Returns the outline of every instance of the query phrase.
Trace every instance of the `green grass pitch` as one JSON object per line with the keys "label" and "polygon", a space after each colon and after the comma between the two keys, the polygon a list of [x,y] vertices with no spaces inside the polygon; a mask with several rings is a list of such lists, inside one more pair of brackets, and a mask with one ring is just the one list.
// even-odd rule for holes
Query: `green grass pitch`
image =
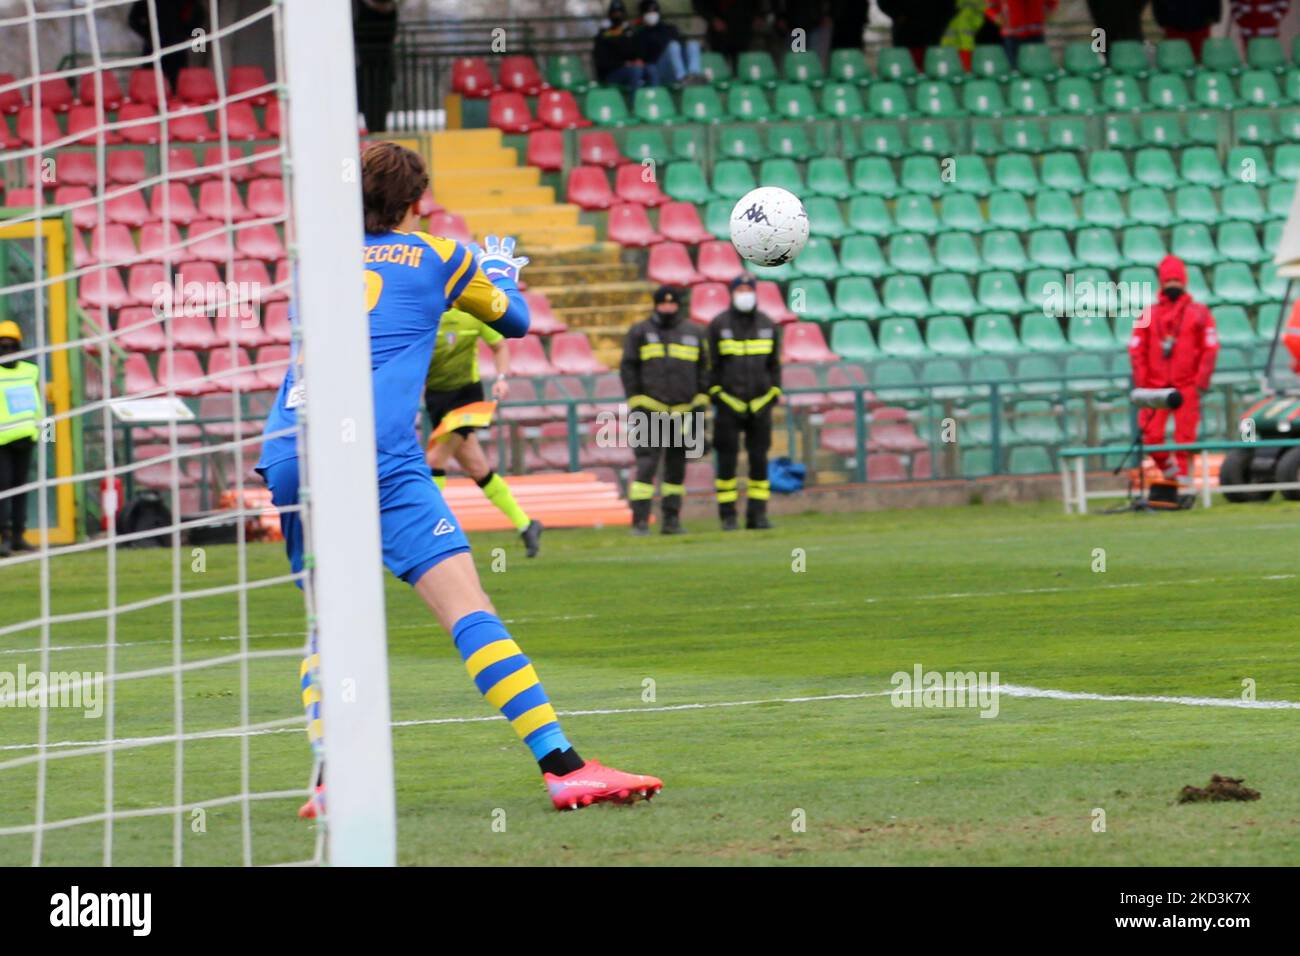
{"label": "green grass pitch", "polygon": [[[1297,505],[1277,503],[1168,515],[1062,517],[1057,506],[984,506],[904,512],[784,517],[775,532],[722,534],[700,520],[685,539],[632,539],[621,529],[548,533],[540,560],[526,562],[513,535],[479,535],[474,542],[485,584],[561,712],[606,710],[563,719],[582,754],[664,778],[664,794],[651,804],[554,813],[528,754],[504,723],[491,717],[446,638],[404,585],[387,583],[400,857],[403,864],[1041,864],[1248,865],[1293,863],[1300,855],[1300,765],[1295,758],[1297,710],[1004,696],[993,720],[970,708],[896,708],[886,695],[895,671],[997,671],[1006,685],[1098,694],[1239,698],[1248,679],[1260,701],[1300,701],[1300,645],[1295,636]],[[304,786],[310,760],[302,732],[288,731],[190,741],[183,748],[182,799],[186,807],[240,791],[241,746],[248,746],[251,789],[262,792]],[[0,709],[0,830],[32,823],[37,773],[24,746],[38,739],[35,709]],[[125,811],[172,805],[178,755],[170,742],[116,752],[113,806]],[[188,733],[240,723],[240,666],[229,664],[186,672],[179,697]],[[48,762],[46,819],[71,819],[104,810],[105,757],[94,754]],[[297,819],[295,798],[251,804],[252,861],[271,864],[311,858],[316,828]],[[180,658],[188,664],[238,651],[239,602],[228,594],[185,602]],[[119,616],[115,666],[124,672],[172,665],[173,606],[166,602]],[[120,739],[173,732],[174,679],[166,675],[119,683],[112,734]],[[301,601],[290,585],[248,591],[250,649],[296,648],[304,625]],[[240,806],[219,805],[180,821],[186,864],[240,863]],[[248,663],[250,722],[297,716],[297,656]],[[52,609],[61,615],[105,606],[103,555],[62,558],[51,565]],[[170,864],[176,823],[172,816],[120,818],[113,827],[114,864]],[[104,670],[104,624],[73,621],[51,628],[52,670]],[[166,594],[174,576],[170,551],[130,551],[119,557],[119,604]],[[93,865],[103,858],[104,826],[96,822],[48,831],[42,862]],[[1244,777],[1263,797],[1254,803],[1176,804],[1178,790],[1218,773]],[[0,575],[0,603],[9,622],[39,612],[38,570],[29,564]],[[237,550],[213,547],[201,572],[187,549],[177,575],[186,592],[234,581]],[[50,741],[103,741],[108,722],[63,709],[48,709]],[[0,636],[0,673],[40,667],[31,632]],[[284,573],[279,545],[252,545],[245,554],[252,578]],[[30,862],[30,834],[0,835],[0,865]],[[496,547],[507,555],[504,573],[490,570]]]}

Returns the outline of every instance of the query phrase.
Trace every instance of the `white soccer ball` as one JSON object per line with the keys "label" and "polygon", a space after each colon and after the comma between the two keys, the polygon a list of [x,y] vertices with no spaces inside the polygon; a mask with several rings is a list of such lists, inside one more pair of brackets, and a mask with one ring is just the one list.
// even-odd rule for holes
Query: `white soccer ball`
{"label": "white soccer ball", "polygon": [[742,258],[760,266],[775,266],[791,261],[802,251],[809,237],[810,225],[806,211],[800,199],[785,189],[770,186],[756,188],[745,195],[735,206],[730,216],[730,233],[732,244]]}

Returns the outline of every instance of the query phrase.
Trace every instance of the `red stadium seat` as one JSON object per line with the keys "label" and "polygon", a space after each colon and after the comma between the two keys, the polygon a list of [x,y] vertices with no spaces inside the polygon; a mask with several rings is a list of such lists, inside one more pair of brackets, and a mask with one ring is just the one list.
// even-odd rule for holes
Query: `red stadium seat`
{"label": "red stadium seat", "polygon": [[[227,95],[233,97],[270,85],[262,66],[256,65],[246,66],[232,66],[229,71],[227,81]],[[273,91],[265,91],[248,98],[246,102],[259,107],[265,106],[275,94]]]}
{"label": "red stadium seat", "polygon": [[524,297],[529,306],[530,316],[529,334],[542,336],[551,335],[565,331],[567,327],[554,313],[548,299],[544,293],[538,292],[523,292]]}
{"label": "red stadium seat", "polygon": [[168,219],[173,223],[188,225],[200,216],[188,186],[182,182],[170,182],[153,187],[150,205],[150,211],[153,219],[160,221]]}
{"label": "red stadium seat", "polygon": [[173,261],[180,261],[182,251],[180,233],[175,221],[166,224],[160,221],[145,224],[140,231],[140,253],[150,261],[160,261],[169,258]]}
{"label": "red stadium seat", "polygon": [[99,224],[99,217],[93,194],[88,186],[61,186],[55,190],[53,200],[56,205],[73,207],[71,213],[74,226],[79,229],[88,230]]}
{"label": "red stadium seat", "polygon": [[[117,343],[129,352],[161,352],[167,348],[167,340],[164,323],[155,316],[153,310],[147,307],[133,307],[124,309],[117,316]],[[130,359],[127,361],[127,392],[144,389],[132,389]]]}
{"label": "red stadium seat", "polygon": [[538,97],[538,119],[547,126],[556,130],[586,128],[591,126],[592,122],[583,116],[572,94],[566,90],[549,90]]}
{"label": "red stadium seat", "polygon": [[263,322],[262,326],[265,334],[274,344],[288,344],[291,340],[291,324],[289,319],[287,302],[272,302],[264,307],[262,314]]}
{"label": "red stadium seat", "polygon": [[177,258],[223,263],[233,257],[233,237],[224,223],[209,219],[194,221],[187,230],[184,255]]}
{"label": "red stadium seat", "polygon": [[[252,168],[252,176],[262,178],[281,178],[283,173],[283,155],[279,146],[273,145],[261,145],[254,148],[254,155],[259,156]],[[421,211],[421,216],[429,214]]]}
{"label": "red stadium seat", "polygon": [[531,116],[526,100],[521,94],[513,92],[504,92],[491,95],[489,103],[488,124],[509,133],[526,133],[539,128],[543,125]]}
{"label": "red stadium seat", "polygon": [[556,334],[551,340],[551,361],[561,373],[571,375],[592,375],[605,373],[610,370],[594,356],[587,333],[577,331]]}
{"label": "red stadium seat", "polygon": [[527,336],[510,341],[510,370],[513,375],[526,376],[547,376],[560,374],[547,358],[537,337]]}
{"label": "red stadium seat", "polygon": [[504,89],[521,93],[527,96],[535,96],[548,87],[541,76],[536,63],[531,56],[519,55],[502,57],[498,73],[500,86]]}
{"label": "red stadium seat", "polygon": [[127,99],[131,103],[148,105],[156,110],[160,103],[171,98],[172,92],[169,82],[164,74],[151,68],[140,67],[132,71],[128,79]]}
{"label": "red stadium seat", "polygon": [[205,217],[221,221],[229,220],[238,222],[253,218],[252,213],[245,207],[237,189],[231,184],[227,195],[227,184],[220,181],[209,181],[201,184],[198,205],[201,212]]}
{"label": "red stadium seat", "polygon": [[[131,149],[109,151],[106,160],[105,172],[108,184],[135,185],[147,177],[146,155],[142,150]],[[66,159],[76,156],[82,156],[94,160],[94,154],[82,153],[80,154],[70,154]],[[96,181],[92,179],[87,185],[94,185]]]}
{"label": "red stadium seat", "polygon": [[901,458],[897,455],[880,453],[878,454],[868,454],[866,465],[867,481],[903,481],[908,477]]}
{"label": "red stadium seat", "polygon": [[0,122],[0,148],[7,149],[19,149],[23,144],[21,140],[10,132],[8,124],[4,122]]}
{"label": "red stadium seat", "polygon": [[[825,392],[806,392],[805,389],[815,389],[820,386],[815,369],[805,366],[795,366],[782,370],[782,388],[787,394],[783,400],[789,408],[796,409],[803,412],[811,412],[823,410],[831,404]],[[797,391],[801,394],[788,394]]]}
{"label": "red stadium seat", "polygon": [[179,142],[203,143],[213,141],[219,138],[213,128],[209,119],[210,112],[196,112],[169,116],[168,124],[168,134],[170,139]]}
{"label": "red stadium seat", "polygon": [[78,283],[78,301],[83,309],[104,309],[117,310],[132,303],[120,274],[116,268],[106,267],[97,269],[82,276]]}
{"label": "red stadium seat", "polygon": [[141,354],[132,354],[127,357],[124,364],[125,382],[125,389],[128,395],[157,391],[159,386],[145,356]]}
{"label": "red stadium seat", "polygon": [[625,246],[645,247],[660,242],[663,238],[652,226],[643,206],[635,203],[622,203],[610,208],[607,230],[607,235],[610,240]]}
{"label": "red stadium seat", "polygon": [[263,391],[267,386],[259,370],[251,368],[253,364],[244,348],[233,349],[226,345],[222,345],[209,353],[209,374],[213,388],[224,392],[235,391]]}
{"label": "red stadium seat", "polygon": [[478,57],[462,57],[452,61],[452,91],[469,98],[486,98],[500,89],[495,81],[485,60]]}
{"label": "red stadium seat", "polygon": [[256,363],[260,366],[264,366],[257,371],[266,389],[278,389],[287,371],[290,358],[290,350],[289,346],[276,345],[264,347],[257,352]]}
{"label": "red stadium seat", "polygon": [[189,184],[194,184],[206,177],[202,174],[192,173],[200,166],[191,149],[183,147],[172,147],[168,152],[168,175],[171,179],[182,181]]}
{"label": "red stadium seat", "polygon": [[882,408],[873,412],[869,431],[868,452],[889,452],[907,454],[917,453],[928,448],[928,444],[917,434],[914,425],[908,420],[906,410],[899,408]]}
{"label": "red stadium seat", "polygon": [[697,269],[707,281],[722,282],[729,282],[744,271],[744,267],[731,242],[724,240],[710,240],[699,245]]}
{"label": "red stadium seat", "polygon": [[[56,180],[52,185],[64,185],[97,186],[99,181],[96,154],[89,152],[75,152],[69,151],[59,153],[55,162],[49,165],[48,169],[55,174]],[[31,156],[28,163],[29,182],[41,179],[40,173],[36,168],[38,159],[43,163],[44,157]],[[122,153],[112,152],[108,154],[111,168],[112,159]],[[112,182],[111,169],[108,175]]]}
{"label": "red stadium seat", "polygon": [[100,98],[99,93],[102,89],[103,108],[107,111],[116,111],[126,99],[115,73],[110,70],[102,70],[95,73],[89,73],[81,76],[78,83],[78,100],[81,104],[93,106]]}
{"label": "red stadium seat", "polygon": [[205,314],[191,314],[182,310],[173,316],[171,322],[171,335],[174,348],[188,349],[202,352],[215,348],[218,343],[211,321]]}
{"label": "red stadium seat", "polygon": [[158,306],[169,308],[173,305],[175,285],[165,266],[154,262],[134,264],[129,268],[127,286],[131,306],[150,307]]}
{"label": "red stadium seat", "polygon": [[246,100],[227,104],[221,114],[225,120],[228,140],[236,141],[249,141],[265,137],[257,121],[252,105]]}
{"label": "red stadium seat", "polygon": [[266,109],[264,117],[264,129],[268,138],[278,139],[281,134],[281,122],[280,103],[278,98],[271,100]]}
{"label": "red stadium seat", "polygon": [[595,378],[592,390],[592,402],[579,407],[579,417],[587,420],[594,419],[598,412],[615,408],[624,398],[624,391],[620,376],[616,373],[604,373]]}
{"label": "red stadium seat", "polygon": [[730,292],[725,284],[718,282],[704,282],[694,286],[691,291],[690,304],[690,321],[706,325],[719,313],[730,307]]}
{"label": "red stadium seat", "polygon": [[238,255],[243,258],[257,259],[268,262],[275,262],[285,257],[287,253],[274,225],[269,223],[240,228],[236,234],[236,250]]}
{"label": "red stadium seat", "polygon": [[192,352],[175,349],[169,353],[165,352],[158,356],[158,381],[159,385],[182,396],[196,396],[217,390],[211,383],[205,380],[205,373],[196,354]]}
{"label": "red stadium seat", "polygon": [[273,288],[263,296],[263,301],[270,302],[287,300],[292,281],[292,265],[289,259],[285,258],[276,263],[274,273]]}
{"label": "red stadium seat", "polygon": [[432,235],[454,239],[463,243],[470,243],[474,241],[463,216],[444,210],[430,216],[428,230]]}
{"label": "red stadium seat", "polygon": [[105,199],[104,206],[105,215],[108,221],[122,223],[136,229],[153,219],[145,202],[143,193],[137,189],[122,192]]}
{"label": "red stadium seat", "polygon": [[[41,106],[44,109],[49,109],[56,113],[66,113],[74,103],[73,91],[67,80],[61,77],[44,77],[38,82]],[[37,98],[35,89],[28,91],[34,106]]]}
{"label": "red stadium seat", "polygon": [[[499,416],[502,420],[523,425],[532,425],[563,418],[564,412],[562,407],[543,404],[539,395],[534,381],[525,378],[511,381],[508,402],[529,402],[530,406],[505,408],[500,410]],[[531,343],[540,350],[537,338],[525,337],[520,343]],[[514,352],[512,352],[512,373],[519,374],[514,365]],[[556,374],[553,368],[549,374]]]}
{"label": "red stadium seat", "polygon": [[176,88],[177,96],[187,104],[198,105],[206,105],[217,102],[219,95],[215,74],[208,67],[187,67],[181,69],[178,74]]}
{"label": "red stadium seat", "polygon": [[567,189],[567,200],[587,210],[609,208],[615,201],[615,197],[610,188],[605,170],[599,167],[589,166],[578,166],[570,170]]}
{"label": "red stadium seat", "polygon": [[[12,115],[18,113],[24,104],[23,95],[19,88],[15,87],[0,92],[0,114]],[[14,74],[0,71],[0,87],[5,87],[16,82]]]}
{"label": "red stadium seat", "polygon": [[80,270],[96,263],[87,247],[86,241],[82,238],[83,234],[81,230],[72,229],[70,239],[73,256],[74,268]]}
{"label": "red stadium seat", "polygon": [[[841,363],[828,368],[826,380],[828,386],[852,389],[855,386],[866,386],[867,378],[864,368],[859,365]],[[854,406],[854,390],[830,392],[830,399],[836,406]],[[870,392],[866,392],[863,399],[870,404],[874,399]]]}
{"label": "red stadium seat", "polygon": [[74,105],[67,114],[67,128],[69,137],[75,137],[72,142],[76,145],[96,145],[102,141],[106,145],[118,145],[124,141],[122,133],[115,129],[107,129],[97,114],[95,107],[86,105]]}
{"label": "red stadium seat", "polygon": [[617,168],[615,190],[620,199],[652,207],[660,205],[668,201],[668,197],[662,192],[657,181],[652,177],[647,179],[647,171],[653,168],[637,164],[625,164]]}
{"label": "red stadium seat", "polygon": [[647,270],[647,277],[656,284],[691,285],[704,280],[702,276],[696,271],[685,246],[676,242],[663,242],[650,248]]}
{"label": "red stadium seat", "polygon": [[109,223],[101,227],[97,226],[91,233],[88,250],[91,263],[117,264],[134,260],[138,253],[130,231],[125,225]]}
{"label": "red stadium seat", "polygon": [[24,106],[18,114],[17,125],[17,134],[22,143],[29,146],[37,143],[38,134],[43,148],[61,139],[62,135],[54,111],[47,107],[41,108],[38,125],[36,110],[30,106]]}
{"label": "red stadium seat", "polygon": [[596,130],[582,134],[579,140],[579,149],[580,161],[586,165],[614,168],[626,162],[626,158],[622,155],[611,132],[607,130]]}
{"label": "red stadium seat", "polygon": [[[22,208],[33,207],[36,203],[35,190],[30,188],[13,188],[6,193],[5,204],[6,208]],[[87,187],[75,187],[85,189]]]}
{"label": "red stadium seat", "polygon": [[248,189],[248,208],[257,218],[277,218],[285,216],[285,200],[282,179],[260,179],[250,182]]}
{"label": "red stadium seat", "polygon": [[148,103],[131,102],[124,105],[118,112],[118,122],[132,124],[121,127],[120,132],[123,141],[130,143],[151,145],[159,143],[161,139],[161,129],[156,108]]}
{"label": "red stadium seat", "polygon": [[536,130],[529,134],[526,153],[526,163],[547,171],[558,171],[563,168],[564,158],[563,134],[557,130],[544,129],[546,130]]}
{"label": "red stadium seat", "polygon": [[238,347],[252,349],[264,345],[281,344],[264,330],[262,317],[256,309],[250,308],[221,310],[214,318],[213,323],[217,349],[225,349],[232,340]]}
{"label": "red stadium seat", "polygon": [[[247,296],[251,301],[270,302],[284,299],[287,295],[281,290],[272,290],[273,283],[265,263],[257,260],[237,260],[228,272],[227,280],[237,284],[241,294]],[[247,306],[243,305],[239,309],[246,310]],[[277,265],[277,278],[279,274]]]}
{"label": "red stadium seat", "polygon": [[695,245],[714,239],[713,235],[704,228],[696,208],[693,204],[684,202],[667,202],[660,207],[659,216],[659,229],[666,239],[690,245]]}
{"label": "red stadium seat", "polygon": [[778,324],[788,324],[798,320],[797,315],[786,307],[780,288],[776,282],[768,280],[759,280],[757,287],[757,308]]}
{"label": "red stadium seat", "polygon": [[816,323],[797,321],[786,326],[782,332],[782,349],[781,362],[786,363],[836,363],[840,358],[827,347],[821,328]]}
{"label": "red stadium seat", "polygon": [[220,180],[228,175],[232,182],[244,182],[252,179],[254,175],[254,166],[249,156],[238,146],[212,146],[206,148],[202,155],[202,167],[208,168],[206,172],[199,174],[201,180]]}

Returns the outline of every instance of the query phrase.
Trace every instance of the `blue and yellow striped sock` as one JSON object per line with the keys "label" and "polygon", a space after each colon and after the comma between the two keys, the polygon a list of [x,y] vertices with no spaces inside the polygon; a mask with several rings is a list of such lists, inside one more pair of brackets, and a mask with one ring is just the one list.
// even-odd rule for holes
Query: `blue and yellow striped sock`
{"label": "blue and yellow striped sock", "polygon": [[302,659],[300,670],[300,687],[302,701],[307,721],[307,733],[315,759],[319,762],[323,757],[323,722],[321,716],[321,694],[319,674],[320,660],[315,629],[310,634],[309,654]]}
{"label": "blue and yellow striped sock", "polygon": [[532,665],[496,615],[485,611],[474,611],[457,621],[452,630],[453,639],[471,678],[488,702],[499,709],[539,762],[556,750],[563,753],[572,749]]}

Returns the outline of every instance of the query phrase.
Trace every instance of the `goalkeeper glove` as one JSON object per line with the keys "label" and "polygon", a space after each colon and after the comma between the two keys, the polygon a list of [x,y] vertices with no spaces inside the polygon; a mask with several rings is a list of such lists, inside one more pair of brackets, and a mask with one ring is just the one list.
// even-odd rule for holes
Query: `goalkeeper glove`
{"label": "goalkeeper glove", "polygon": [[495,235],[489,235],[485,237],[483,248],[474,243],[468,246],[487,278],[495,284],[499,278],[505,278],[517,285],[521,269],[530,263],[528,256],[514,256],[516,241],[512,236],[499,237]]}

